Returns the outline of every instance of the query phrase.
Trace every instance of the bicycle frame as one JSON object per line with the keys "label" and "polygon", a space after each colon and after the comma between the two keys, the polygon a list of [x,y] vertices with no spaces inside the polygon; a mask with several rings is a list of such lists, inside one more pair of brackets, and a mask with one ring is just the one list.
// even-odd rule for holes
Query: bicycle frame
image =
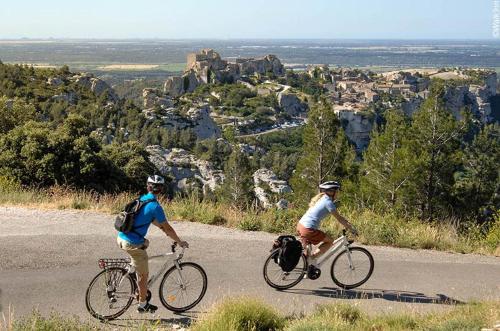
{"label": "bicycle frame", "polygon": [[[167,260],[157,272],[151,276],[152,277],[148,280],[147,287],[149,288],[159,279],[161,275],[167,271],[169,266],[169,261]],[[184,248],[180,248],[183,250],[177,254],[177,256],[174,260],[174,265],[178,271],[181,282],[183,283],[184,281],[180,272],[180,267],[179,262],[182,258],[184,253]],[[148,257],[148,262],[154,259],[162,258],[166,258],[172,255],[176,255],[174,248],[173,251],[169,253],[167,253]],[[127,269],[127,274],[131,274],[135,272],[135,268],[130,264]],[[134,281],[136,282],[136,286],[138,286],[138,280],[136,275]],[[122,276],[118,285],[119,287],[124,279]]]}
{"label": "bicycle frame", "polygon": [[[149,289],[158,279],[159,279],[161,275],[165,273],[168,269],[169,265],[168,259],[156,273],[152,275],[147,284]],[[175,255],[175,252],[170,252],[172,253],[167,253],[153,256],[149,257],[148,261],[150,261],[154,259],[165,258],[166,258],[172,255]],[[182,258],[184,250],[184,248],[182,248],[182,250],[173,261],[176,268],[178,270],[180,269],[179,262]],[[183,282],[181,273],[179,271],[179,277],[181,277],[181,282],[182,280]]]}
{"label": "bicycle frame", "polygon": [[[318,259],[314,264],[318,269],[331,257],[339,250],[343,249],[347,250],[347,254],[350,266],[352,268],[352,264],[351,255],[348,249],[348,245],[350,244],[345,235],[342,236],[335,240],[331,248],[321,256]],[[307,261],[308,265],[312,265],[312,257],[311,259],[312,251],[312,245],[308,244],[306,249],[307,251]]]}

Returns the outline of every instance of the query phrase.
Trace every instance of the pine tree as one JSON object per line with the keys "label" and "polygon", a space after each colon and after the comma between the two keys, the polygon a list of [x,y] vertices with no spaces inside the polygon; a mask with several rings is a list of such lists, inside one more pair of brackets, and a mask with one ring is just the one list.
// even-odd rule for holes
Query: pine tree
{"label": "pine tree", "polygon": [[492,124],[484,127],[481,131],[467,147],[462,155],[463,170],[455,174],[456,181],[454,187],[454,194],[457,198],[460,204],[460,208],[466,216],[472,216],[477,218],[481,218],[483,213],[488,213],[488,210],[500,210],[500,125],[496,124]]}
{"label": "pine tree", "polygon": [[225,178],[224,182],[219,193],[222,198],[238,208],[245,208],[251,204],[253,196],[253,182],[249,160],[244,153],[241,152],[239,148],[235,147],[228,160],[224,168]]}
{"label": "pine tree", "polygon": [[403,144],[411,151],[412,163],[415,172],[407,186],[407,197],[412,200],[407,202],[418,204],[421,218],[430,220],[434,219],[438,211],[445,214],[449,214],[449,208],[453,183],[453,174],[457,167],[456,155],[460,147],[460,141],[467,126],[465,122],[459,122],[444,108],[444,86],[439,84],[432,87],[430,96],[416,113],[410,131],[410,138]]}
{"label": "pine tree", "polygon": [[314,193],[321,182],[334,179],[340,179],[348,175],[351,166],[354,159],[354,152],[340,126],[339,120],[337,116],[333,111],[331,104],[324,101],[311,107],[308,117],[308,121],[303,133],[303,150],[297,164],[295,172],[291,180],[291,183],[295,193],[295,197],[300,201],[304,201]]}
{"label": "pine tree", "polygon": [[402,146],[409,127],[409,124],[402,111],[398,110],[391,110],[386,112],[386,123],[381,132],[374,130],[368,147],[364,154],[364,161],[362,167],[362,171],[363,175],[360,180],[362,190],[367,200],[386,210],[393,209],[400,200],[399,191],[404,188],[407,182],[413,175],[413,170],[410,163],[411,155],[407,147]]}

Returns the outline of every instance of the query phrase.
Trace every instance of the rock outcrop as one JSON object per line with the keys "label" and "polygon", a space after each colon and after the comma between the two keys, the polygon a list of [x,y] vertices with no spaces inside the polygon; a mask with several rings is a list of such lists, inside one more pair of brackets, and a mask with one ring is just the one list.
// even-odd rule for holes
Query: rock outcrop
{"label": "rock outcrop", "polygon": [[143,97],[143,106],[146,108],[152,108],[156,106],[158,106],[163,109],[171,108],[174,104],[172,100],[168,98],[164,98],[157,95],[159,94],[157,90],[152,88],[145,88],[142,95]]}
{"label": "rock outcrop", "polygon": [[286,181],[277,178],[273,171],[263,168],[262,168],[253,173],[254,187],[254,192],[260,206],[264,208],[270,208],[274,205],[279,208],[282,209],[286,208],[288,204],[284,198],[283,200],[283,195],[292,191]]}
{"label": "rock outcrop", "polygon": [[304,113],[308,110],[308,105],[304,102],[302,102],[296,94],[290,93],[286,91],[283,91],[277,94],[278,103],[282,110],[288,114],[292,116],[298,116]]}
{"label": "rock outcrop", "polygon": [[60,86],[64,84],[64,82],[61,78],[57,77],[49,77],[47,81],[47,84],[53,86]]}
{"label": "rock outcrop", "polygon": [[169,108],[159,111],[154,108],[149,108],[142,111],[147,120],[161,119],[163,123],[162,125],[167,128],[180,130],[191,129],[196,135],[198,139],[202,140],[212,138],[217,138],[221,137],[221,131],[219,127],[210,116],[210,107],[206,104],[202,104],[188,110],[185,114],[181,114],[179,110],[175,108]]}
{"label": "rock outcrop", "polygon": [[347,111],[337,111],[342,126],[349,141],[355,145],[358,152],[364,150],[368,146],[370,139],[370,134],[373,127],[375,115],[367,112]]}
{"label": "rock outcrop", "polygon": [[486,85],[465,85],[453,87],[446,87],[445,94],[444,93],[445,106],[457,119],[461,119],[461,111],[467,108],[469,109],[473,115],[483,123],[489,123],[493,120],[491,112],[491,105],[490,101],[492,97],[496,95],[496,84],[489,85],[485,84]]}
{"label": "rock outcrop", "polygon": [[198,188],[202,189],[204,194],[208,194],[213,191],[222,184],[224,177],[222,170],[214,169],[213,165],[208,161],[198,159],[193,155],[184,150],[179,148],[165,149],[158,145],[153,145],[145,147],[149,154],[151,162],[160,170],[162,174],[173,178],[173,189],[177,192],[187,193]]}
{"label": "rock outcrop", "polygon": [[93,76],[93,75],[85,73],[81,73],[73,76],[69,79],[73,81],[77,84],[92,91],[95,96],[100,97],[103,93],[107,93],[108,100],[112,102],[116,102],[119,98],[115,92],[107,83],[100,79]]}
{"label": "rock outcrop", "polygon": [[197,53],[188,54],[186,70],[182,76],[176,76],[168,78],[164,85],[164,92],[170,96],[175,97],[191,92],[199,85],[216,82],[235,82],[245,75],[273,73],[275,75],[280,76],[284,74],[284,67],[278,58],[273,55],[267,55],[261,58],[249,59],[236,59],[236,63],[231,63],[221,58],[219,54],[212,49],[204,49]]}

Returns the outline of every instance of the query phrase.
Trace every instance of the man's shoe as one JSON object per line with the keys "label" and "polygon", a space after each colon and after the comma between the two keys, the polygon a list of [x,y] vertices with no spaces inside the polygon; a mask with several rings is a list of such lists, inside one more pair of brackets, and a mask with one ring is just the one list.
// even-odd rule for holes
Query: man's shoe
{"label": "man's shoe", "polygon": [[139,313],[147,313],[147,312],[151,313],[155,313],[158,308],[157,306],[153,305],[148,302],[144,307],[138,306],[137,311]]}

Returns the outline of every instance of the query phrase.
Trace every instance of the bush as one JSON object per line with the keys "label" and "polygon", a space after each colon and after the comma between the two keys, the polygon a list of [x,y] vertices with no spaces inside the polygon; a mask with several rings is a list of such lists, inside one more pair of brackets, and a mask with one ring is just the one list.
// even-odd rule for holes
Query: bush
{"label": "bush", "polygon": [[294,331],[305,330],[303,331],[326,330],[352,330],[354,325],[360,320],[364,318],[364,316],[359,309],[351,305],[341,304],[331,304],[329,305],[319,306],[313,314],[305,318],[298,320],[290,325],[287,330]]}
{"label": "bush", "polygon": [[500,255],[500,219],[498,219],[490,229],[486,237],[485,241],[486,245],[490,247],[491,249],[495,251],[496,255]]}
{"label": "bush", "polygon": [[262,223],[259,216],[257,215],[246,215],[241,221],[238,225],[238,228],[248,231],[260,231],[262,227]]}
{"label": "bush", "polygon": [[249,298],[242,297],[242,298],[229,299],[213,307],[211,311],[204,317],[193,325],[192,331],[224,331],[228,330],[235,331],[262,331],[279,330],[283,328],[285,324],[285,318],[276,312],[274,308],[265,304],[258,300]]}

